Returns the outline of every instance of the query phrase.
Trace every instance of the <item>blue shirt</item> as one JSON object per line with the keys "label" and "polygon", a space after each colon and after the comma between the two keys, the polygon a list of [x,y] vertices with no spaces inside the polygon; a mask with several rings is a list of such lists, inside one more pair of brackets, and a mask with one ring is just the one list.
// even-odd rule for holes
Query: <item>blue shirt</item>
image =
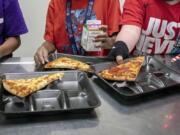
{"label": "blue shirt", "polygon": [[11,37],[18,36],[20,35],[28,32],[23,16],[19,5],[18,0],[0,0],[0,45],[2,45],[6,38]]}

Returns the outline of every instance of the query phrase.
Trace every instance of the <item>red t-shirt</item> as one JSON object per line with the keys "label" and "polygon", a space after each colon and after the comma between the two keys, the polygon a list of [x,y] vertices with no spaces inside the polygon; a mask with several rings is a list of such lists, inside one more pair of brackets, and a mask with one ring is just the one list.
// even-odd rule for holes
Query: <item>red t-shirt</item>
{"label": "red t-shirt", "polygon": [[122,16],[122,20],[121,24],[135,25],[141,27],[142,29],[141,35],[139,41],[136,46],[134,51],[132,52],[135,54],[145,53],[152,54],[164,54],[173,53],[174,49],[178,49],[173,46],[176,42],[178,35],[180,31],[180,2],[174,5],[170,5],[163,0],[126,0],[124,8],[124,12]]}
{"label": "red t-shirt", "polygon": [[[66,0],[51,0],[49,6],[48,10],[46,23],[45,34],[44,36],[45,40],[50,42],[56,45],[57,51],[61,53],[72,53],[70,52],[66,52],[64,51],[66,47],[65,45],[67,45],[70,43],[69,40],[67,33],[66,26]],[[103,25],[107,25],[108,27],[108,35],[112,36],[111,35],[116,32],[119,32],[120,19],[121,15],[120,10],[119,0],[95,0],[93,11],[91,19],[94,20],[94,19],[101,20]],[[72,7],[71,11],[73,23],[74,35],[77,36],[75,40],[80,43],[80,41],[82,30],[82,20],[80,23],[81,18],[83,18],[85,14],[83,14],[88,5],[88,0],[72,0]],[[104,48],[100,53],[96,52],[90,52],[86,55],[95,56],[99,55],[101,56],[108,55],[106,54],[110,51],[108,50],[107,52]]]}

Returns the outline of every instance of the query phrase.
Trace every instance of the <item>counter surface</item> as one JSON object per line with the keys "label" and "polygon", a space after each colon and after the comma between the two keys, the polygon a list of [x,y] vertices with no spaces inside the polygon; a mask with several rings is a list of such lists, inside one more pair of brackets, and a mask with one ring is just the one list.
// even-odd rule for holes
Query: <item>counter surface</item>
{"label": "counter surface", "polygon": [[[96,108],[95,110],[90,113],[82,114],[74,114],[70,113],[66,114],[60,114],[52,116],[39,116],[29,117],[14,119],[6,119],[0,115],[0,135],[112,135],[175,135],[179,135],[180,131],[180,94],[178,93],[156,98],[147,97],[148,99],[134,105],[124,105],[111,96],[91,79],[91,82],[102,103],[100,107]],[[0,72],[31,72],[35,71],[35,68],[33,58],[11,58],[1,61],[0,68]],[[166,58],[162,58],[156,57],[165,62],[169,63]],[[179,70],[177,66],[175,70]]]}

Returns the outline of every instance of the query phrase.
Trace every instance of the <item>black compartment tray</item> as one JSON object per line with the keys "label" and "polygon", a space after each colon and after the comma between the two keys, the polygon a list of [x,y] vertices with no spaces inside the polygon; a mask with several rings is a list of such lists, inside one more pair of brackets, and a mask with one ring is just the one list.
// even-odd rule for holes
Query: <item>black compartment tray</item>
{"label": "black compartment tray", "polygon": [[[73,70],[74,71],[63,71],[65,74],[62,80],[58,80],[51,83],[43,89],[31,94],[30,96],[23,98],[19,98],[9,93],[3,88],[2,81],[0,81],[0,111],[3,115],[8,116],[13,116],[35,114],[52,114],[62,112],[80,112],[89,111],[101,105],[99,98],[94,91],[92,85],[85,72]],[[0,80],[5,79],[23,79],[37,77],[47,74],[55,73],[57,72],[35,72],[33,73],[9,73],[1,74],[0,79]]]}
{"label": "black compartment tray", "polygon": [[145,95],[162,90],[164,90],[170,87],[180,87],[180,74],[172,70],[165,65],[159,62],[151,56],[146,56],[142,67],[139,74],[138,75],[135,82],[114,81],[112,81],[106,80],[98,76],[97,73],[105,69],[107,69],[113,66],[118,65],[114,62],[106,62],[98,64],[94,64],[93,67],[97,75],[99,79],[97,80],[99,85],[100,85],[105,89],[110,89],[110,90],[115,92],[123,97],[123,98],[127,99],[136,98]]}

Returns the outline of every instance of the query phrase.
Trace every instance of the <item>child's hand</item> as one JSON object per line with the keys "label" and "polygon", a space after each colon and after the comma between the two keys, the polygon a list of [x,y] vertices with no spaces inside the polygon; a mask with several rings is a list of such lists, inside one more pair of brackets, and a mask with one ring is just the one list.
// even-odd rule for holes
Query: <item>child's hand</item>
{"label": "child's hand", "polygon": [[115,41],[115,37],[109,37],[107,33],[107,26],[106,25],[103,25],[99,28],[102,32],[103,30],[103,33],[96,36],[94,42],[100,42],[102,43],[95,46],[98,48],[110,49]]}
{"label": "child's hand", "polygon": [[107,33],[103,33],[105,34],[100,34],[96,36],[94,42],[100,42],[102,43],[95,46],[98,48],[110,49],[111,48],[113,43],[114,43],[110,37],[109,37]]}
{"label": "child's hand", "polygon": [[34,57],[35,62],[37,65],[44,64],[46,63],[44,62],[49,62],[48,57],[48,51],[46,47],[44,46],[40,46],[42,47],[39,47]]}

